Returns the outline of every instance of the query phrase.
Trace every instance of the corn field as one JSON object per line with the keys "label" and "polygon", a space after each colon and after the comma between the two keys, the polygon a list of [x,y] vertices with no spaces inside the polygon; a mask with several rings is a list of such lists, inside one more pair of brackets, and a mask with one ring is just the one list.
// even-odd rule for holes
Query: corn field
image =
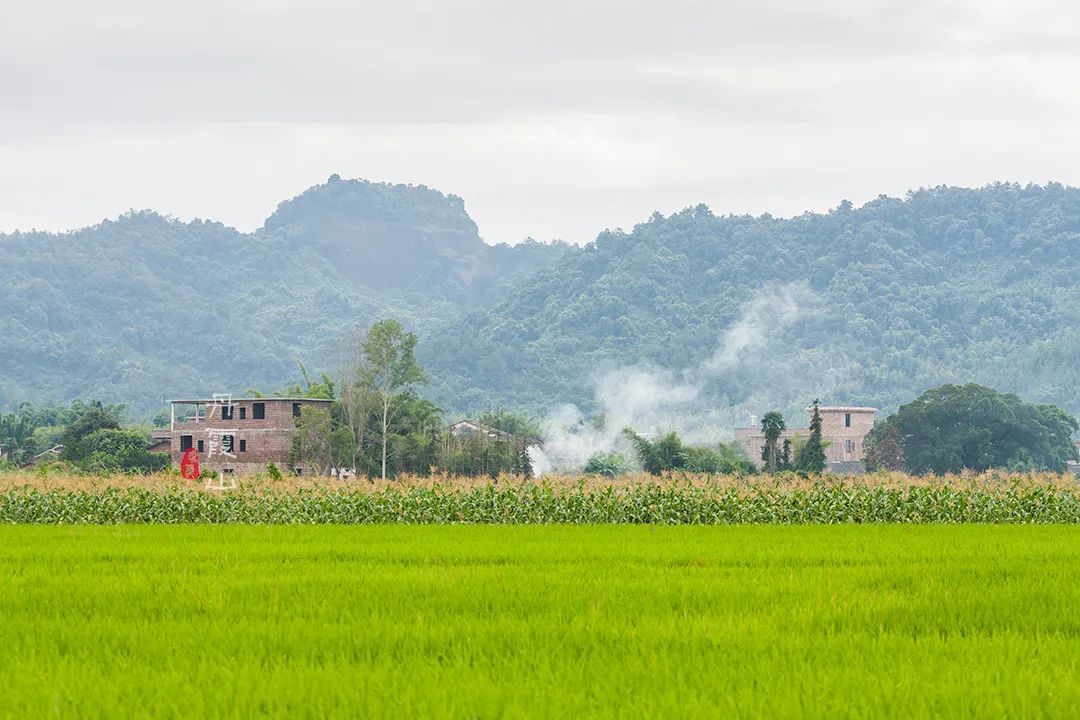
{"label": "corn field", "polygon": [[57,482],[8,482],[0,488],[0,523],[17,524],[303,524],[613,524],[707,525],[711,524],[968,523],[1074,524],[1080,522],[1080,488],[1074,479],[1050,475],[984,476],[927,479],[890,474],[857,478],[822,477],[817,480],[676,475],[657,480],[637,478],[613,482],[567,478],[528,481],[517,478],[461,482],[445,478],[415,478],[380,485],[314,483],[274,486],[256,478],[230,492],[213,492],[164,478],[144,483],[126,478],[61,480]]}

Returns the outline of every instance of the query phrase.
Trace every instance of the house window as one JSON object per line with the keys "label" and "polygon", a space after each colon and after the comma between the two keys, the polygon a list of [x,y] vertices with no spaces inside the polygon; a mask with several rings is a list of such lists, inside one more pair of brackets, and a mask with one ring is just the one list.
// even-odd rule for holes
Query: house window
{"label": "house window", "polygon": [[240,412],[240,420],[245,420],[246,418],[246,412],[247,408],[242,406],[239,410]]}
{"label": "house window", "polygon": [[851,427],[851,414],[846,412],[845,417],[845,427]]}
{"label": "house window", "polygon": [[230,434],[222,435],[221,448],[222,446],[222,452],[226,454],[232,454],[234,446],[234,436]]}
{"label": "house window", "polygon": [[221,420],[233,420],[233,405],[223,405],[221,408]]}
{"label": "house window", "polygon": [[261,419],[265,419],[265,403],[260,402],[258,403],[253,403],[252,407],[252,411],[253,419],[259,420]]}
{"label": "house window", "polygon": [[301,403],[293,403],[292,407],[292,411],[293,417],[301,417]]}
{"label": "house window", "polygon": [[855,441],[850,439],[846,441],[847,443],[847,453],[855,453]]}
{"label": "house window", "polygon": [[226,468],[221,471],[225,475],[233,475],[234,473],[234,469],[230,468]]}
{"label": "house window", "polygon": [[203,453],[204,451],[204,440],[201,439],[197,441],[197,452],[199,453]]}
{"label": "house window", "polygon": [[295,467],[294,466],[293,471],[296,476],[301,476],[303,473],[303,468],[299,467]]}
{"label": "house window", "polygon": [[192,448],[193,442],[193,435],[181,435],[180,440],[180,451],[184,452]]}
{"label": "house window", "polygon": [[240,439],[239,442],[239,452],[246,452],[246,439]]}

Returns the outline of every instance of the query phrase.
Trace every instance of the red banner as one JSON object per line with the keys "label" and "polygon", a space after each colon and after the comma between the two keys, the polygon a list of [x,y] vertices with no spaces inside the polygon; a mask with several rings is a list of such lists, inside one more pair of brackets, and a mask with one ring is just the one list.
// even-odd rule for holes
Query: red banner
{"label": "red banner", "polygon": [[181,462],[181,473],[183,478],[191,480],[197,480],[200,476],[200,466],[197,451],[193,448],[188,448],[185,452]]}

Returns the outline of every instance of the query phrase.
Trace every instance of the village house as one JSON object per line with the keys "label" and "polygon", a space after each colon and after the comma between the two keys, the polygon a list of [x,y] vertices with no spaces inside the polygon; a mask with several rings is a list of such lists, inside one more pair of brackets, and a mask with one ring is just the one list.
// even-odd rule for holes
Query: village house
{"label": "village house", "polygon": [[528,446],[543,447],[543,442],[538,438],[530,436],[519,437],[511,433],[474,420],[464,419],[450,425],[447,429],[448,436],[460,440],[470,439],[476,437],[485,437],[489,440],[508,442],[522,441]]}
{"label": "village house", "polygon": [[250,398],[236,399],[219,395],[209,399],[171,400],[170,453],[174,465],[179,466],[186,451],[193,447],[196,451],[202,468],[226,474],[242,474],[266,471],[267,464],[272,462],[286,472],[311,475],[313,468],[305,463],[290,464],[297,419],[305,406],[329,410],[332,401],[306,398]]}
{"label": "village house", "polygon": [[[826,445],[825,452],[828,471],[839,474],[857,474],[863,471],[862,462],[864,455],[863,441],[873,427],[876,408],[853,406],[819,406],[819,412],[822,422],[822,439]],[[754,463],[760,467],[762,463],[761,456],[765,439],[755,415],[749,427],[734,428],[734,437]],[[782,435],[780,441],[809,437],[809,427],[788,427]],[[812,416],[813,408],[806,408],[808,418]]]}
{"label": "village house", "polygon": [[172,444],[172,434],[171,430],[153,430],[150,434],[150,440],[147,449],[150,452],[154,453],[171,454]]}
{"label": "village house", "polygon": [[448,428],[448,433],[455,438],[470,438],[478,436],[482,436],[492,440],[512,440],[514,436],[510,433],[473,420],[466,419],[451,424]]}

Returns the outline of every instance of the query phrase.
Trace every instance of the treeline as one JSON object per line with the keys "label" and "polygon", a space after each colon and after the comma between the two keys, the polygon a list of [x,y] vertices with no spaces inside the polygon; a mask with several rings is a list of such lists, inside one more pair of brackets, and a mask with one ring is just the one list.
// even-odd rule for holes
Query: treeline
{"label": "treeline", "polygon": [[765,318],[763,343],[743,350],[737,364],[708,379],[710,393],[743,416],[771,406],[793,416],[815,395],[841,393],[879,407],[897,407],[925,389],[962,377],[1080,413],[1076,276],[1080,269],[1080,189],[1058,185],[1024,186],[997,184],[978,189],[940,187],[914,192],[901,199],[881,197],[857,208],[846,202],[827,213],[808,213],[789,218],[717,215],[701,205],[665,217],[658,214],[628,231],[605,231],[593,243],[544,270],[501,303],[479,312],[459,314],[452,325],[435,329],[420,351],[433,376],[433,397],[485,406],[544,407],[591,398],[590,369],[616,363],[652,366],[678,373],[712,359],[727,332],[788,287],[795,291],[785,318]]}
{"label": "treeline", "polygon": [[[1044,471],[1066,472],[1069,462],[1079,459],[1073,438],[1080,427],[1075,418],[1054,405],[1025,402],[1013,394],[1003,394],[991,388],[975,384],[958,385],[947,384],[927,391],[885,419],[879,419],[863,440],[863,468],[867,471],[902,471],[915,475],[960,473],[965,470],[979,472],[995,468],[1018,472]],[[821,472],[826,466],[824,449],[829,443],[822,435],[818,402],[814,401],[808,438],[783,438],[787,426],[782,414],[774,409],[761,418],[761,432],[764,442],[761,448],[762,470],[770,474],[793,470],[804,475]]]}
{"label": "treeline", "polygon": [[948,384],[928,391],[884,420],[878,422],[865,440],[865,465],[868,470],[903,470],[914,475],[956,473],[964,469],[979,471],[997,468],[1020,472],[1039,470],[1065,472],[1069,462],[1077,459],[1077,449],[1072,439],[1079,427],[1076,419],[1054,405],[1024,402],[1015,394],[1004,394],[977,384],[956,385]]}
{"label": "treeline", "polygon": [[[345,340],[344,359],[335,379],[325,373],[313,380],[301,363],[302,382],[275,392],[279,396],[331,399],[329,409],[305,405],[298,417],[289,466],[310,465],[320,474],[382,478],[439,473],[466,476],[533,475],[533,448],[542,448],[541,430],[534,420],[514,413],[492,410],[461,426],[447,425],[443,410],[421,393],[430,378],[416,358],[417,337],[391,318]],[[1031,403],[982,385],[944,385],[926,392],[876,424],[863,441],[865,470],[904,471],[914,475],[955,473],[999,468],[1017,472],[1040,471],[1064,472],[1078,456],[1073,439],[1080,426],[1072,416],[1054,405]],[[88,472],[154,472],[169,466],[169,455],[149,452],[149,428],[123,426],[124,406],[78,401],[65,408],[42,408],[26,405],[0,417],[0,467],[57,461]],[[622,434],[624,452],[613,450],[591,456],[582,470],[587,474],[613,477],[638,468],[655,475],[673,471],[744,475],[759,471],[738,443],[718,443],[709,447],[687,445],[674,431],[653,440],[626,429]],[[812,404],[810,427],[805,436],[790,437],[783,415],[774,409],[761,418],[760,471],[814,476],[826,470],[826,446],[817,399]],[[156,419],[166,424],[167,413]]]}
{"label": "treeline", "polygon": [[[349,339],[348,358],[336,381],[325,373],[314,379],[300,363],[302,382],[277,390],[273,395],[333,400],[328,410],[305,406],[296,420],[296,431],[288,467],[309,463],[320,474],[389,478],[404,474],[425,476],[437,471],[467,476],[533,475],[530,447],[539,444],[539,427],[531,419],[505,411],[484,412],[465,431],[457,432],[444,421],[444,411],[419,393],[429,379],[415,357],[416,336],[394,319],[374,324],[364,335]],[[12,413],[0,416],[0,467],[59,462],[81,471],[151,473],[170,466],[169,455],[149,452],[150,428],[121,426],[125,406],[78,401],[66,408],[40,408],[25,404]],[[168,425],[167,411],[155,417],[155,424]],[[276,466],[267,472],[281,472]]]}
{"label": "treeline", "polygon": [[[60,404],[93,387],[98,397],[125,400],[134,418],[154,412],[164,387],[186,396],[204,387],[244,387],[256,377],[276,387],[291,380],[297,351],[306,362],[322,361],[325,341],[345,331],[358,317],[399,317],[415,328],[433,329],[474,308],[493,306],[537,271],[574,249],[563,243],[485,244],[460,199],[425,187],[343,180],[335,177],[280,205],[262,228],[246,234],[211,220],[184,222],[148,211],[134,212],[68,233],[28,232],[0,233],[0,412],[12,412],[23,401]],[[160,321],[174,316],[178,303],[184,307],[184,322]],[[220,262],[222,247],[229,247],[229,262]]]}
{"label": "treeline", "polygon": [[321,475],[344,469],[359,476],[387,478],[403,474],[426,475],[436,472],[497,476],[502,473],[532,476],[529,446],[539,443],[537,425],[529,419],[506,412],[490,411],[479,416],[479,429],[456,432],[444,422],[444,411],[419,393],[429,378],[415,357],[416,335],[406,331],[398,321],[390,319],[375,323],[362,335],[346,340],[346,357],[336,383],[324,374],[320,382],[312,382],[301,366],[305,385],[288,388],[282,394],[334,400],[329,410],[304,407],[298,420],[291,461],[311,463]]}
{"label": "treeline", "polygon": [[155,472],[167,467],[170,461],[168,455],[148,451],[149,431],[144,428],[122,427],[124,405],[104,405],[100,403],[77,400],[67,407],[43,408],[24,403],[15,412],[0,416],[0,468],[6,465],[18,467],[37,462],[60,461],[86,471],[101,472]]}

